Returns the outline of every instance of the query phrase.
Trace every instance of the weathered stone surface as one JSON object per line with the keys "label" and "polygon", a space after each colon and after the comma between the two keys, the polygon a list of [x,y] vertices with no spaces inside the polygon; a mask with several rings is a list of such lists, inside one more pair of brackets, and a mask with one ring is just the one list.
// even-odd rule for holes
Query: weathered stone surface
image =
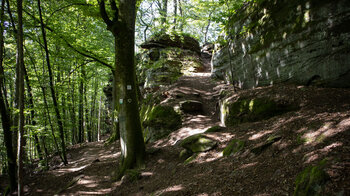
{"label": "weathered stone surface", "polygon": [[138,61],[137,70],[138,77],[139,83],[143,85],[144,88],[148,89],[152,89],[160,86],[164,86],[169,85],[173,83],[181,76],[185,74],[199,71],[203,69],[203,65],[201,64],[200,57],[197,53],[192,51],[179,48],[171,47],[165,48],[152,48],[143,52]]}
{"label": "weathered stone surface", "polygon": [[162,35],[157,35],[152,38],[141,45],[141,48],[147,49],[154,48],[159,48],[176,47],[178,48],[190,50],[196,52],[198,55],[200,52],[200,48],[199,44],[197,40],[189,36],[184,34],[178,35],[176,34],[172,35],[164,34],[160,34]]}
{"label": "weathered stone surface", "polygon": [[223,156],[229,156],[236,153],[240,151],[244,148],[245,144],[245,142],[237,139],[233,139],[225,148],[222,153],[223,153]]}
{"label": "weathered stone surface", "polygon": [[209,128],[204,132],[206,133],[210,133],[219,132],[225,130],[225,127],[218,126],[214,126],[210,128]]}
{"label": "weathered stone surface", "polygon": [[298,175],[296,179],[295,184],[294,196],[319,195],[324,195],[323,190],[324,192],[324,186],[326,182],[330,179],[329,175],[325,172],[324,167],[325,169],[326,160],[323,160],[320,162],[315,166],[310,166],[305,169],[300,173]]}
{"label": "weathered stone surface", "polygon": [[235,101],[228,99],[223,100],[220,104],[220,119],[222,123],[226,126],[234,126],[241,123],[249,122],[253,122],[269,118],[296,109],[296,107],[292,105],[285,105],[276,103],[275,101],[267,98],[240,98]]}
{"label": "weathered stone surface", "polygon": [[208,137],[201,134],[195,134],[197,135],[193,135],[186,138],[182,141],[181,140],[180,146],[194,153],[199,152],[203,152],[208,151],[216,147],[217,146],[217,142],[213,140]]}
{"label": "weathered stone surface", "polygon": [[263,143],[251,149],[251,153],[252,152],[257,155],[259,155],[261,153],[274,143],[280,140],[281,138],[282,140],[282,137],[277,135],[276,136],[272,135],[274,136],[271,136]]}
{"label": "weathered stone surface", "polygon": [[[152,107],[147,107],[147,109],[142,108],[141,115],[141,120],[143,120],[144,133],[144,137],[146,142],[152,142],[162,138],[166,136],[173,131],[180,127],[182,123],[181,118],[181,116],[177,113],[176,113],[172,107],[168,106],[157,105]],[[145,107],[147,106],[142,106]]]}
{"label": "weathered stone surface", "polygon": [[224,79],[242,88],[250,88],[279,83],[289,83],[305,85],[316,85],[332,87],[350,87],[350,1],[346,0],[324,1],[311,0],[303,1],[296,0],[292,1],[284,0],[279,1],[269,0],[262,0],[251,3],[239,12],[230,22],[230,38],[227,46],[216,52],[212,59],[212,75],[219,78]]}
{"label": "weathered stone surface", "polygon": [[193,152],[189,150],[185,149],[181,151],[179,155],[180,160],[184,161],[193,155]]}
{"label": "weathered stone surface", "polygon": [[201,112],[202,110],[202,103],[198,101],[194,100],[187,100],[180,102],[180,108],[184,113],[188,113]]}

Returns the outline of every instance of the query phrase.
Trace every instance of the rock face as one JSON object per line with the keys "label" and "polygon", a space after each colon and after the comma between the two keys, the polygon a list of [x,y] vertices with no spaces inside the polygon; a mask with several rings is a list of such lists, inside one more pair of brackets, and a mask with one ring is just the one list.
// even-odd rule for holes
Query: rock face
{"label": "rock face", "polygon": [[177,113],[176,113],[172,107],[168,106],[156,105],[158,106],[150,106],[146,108],[143,106],[141,113],[141,118],[143,122],[144,132],[144,137],[146,142],[152,142],[162,138],[166,136],[173,131],[181,126],[182,122],[181,120],[181,116]]}
{"label": "rock face", "polygon": [[198,55],[200,52],[200,48],[199,44],[197,40],[187,35],[181,35],[173,34],[175,35],[163,34],[162,34],[154,36],[151,40],[146,41],[145,43],[141,44],[141,47],[145,49],[157,48],[161,48],[174,47],[193,51],[197,53]]}
{"label": "rock face", "polygon": [[241,123],[249,122],[253,122],[265,119],[296,109],[296,107],[292,105],[275,103],[275,101],[267,98],[253,98],[255,99],[247,98],[240,98],[237,100],[233,100],[228,98],[220,102],[220,109],[221,113],[220,118],[221,122],[226,126],[234,126]]}
{"label": "rock face", "polygon": [[204,135],[200,134],[195,134],[197,135],[193,135],[186,138],[180,143],[180,146],[186,149],[191,152],[195,153],[199,152],[203,152],[208,151],[216,147],[217,146],[217,142]]}
{"label": "rock face", "polygon": [[336,0],[332,1],[318,0],[303,1],[299,0],[281,0],[277,1],[271,0],[261,0],[250,3],[237,13],[230,22],[228,42],[223,48],[216,52],[212,59],[212,76],[224,79],[242,88],[251,88],[279,83],[290,83],[304,85],[317,85],[331,87],[350,87],[350,0]]}
{"label": "rock face", "polygon": [[328,174],[325,170],[326,160],[324,159],[315,166],[310,166],[305,169],[300,173],[298,175],[295,182],[295,189],[293,195],[294,196],[315,195],[324,195],[324,186],[329,179],[330,181],[330,178]]}
{"label": "rock face", "polygon": [[141,83],[145,89],[151,89],[172,84],[181,76],[188,73],[200,71],[204,69],[200,59],[200,50],[199,43],[193,38],[186,35],[171,35],[163,34],[155,37],[141,45],[144,50],[142,54],[138,57],[137,73],[139,77],[139,83]]}

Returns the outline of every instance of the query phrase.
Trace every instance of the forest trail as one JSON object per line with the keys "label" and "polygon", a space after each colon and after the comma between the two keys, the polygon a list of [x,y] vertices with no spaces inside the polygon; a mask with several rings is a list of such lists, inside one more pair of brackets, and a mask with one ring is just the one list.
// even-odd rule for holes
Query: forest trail
{"label": "forest trail", "polygon": [[[325,186],[326,193],[335,193],[339,195],[350,192],[350,179],[347,175],[350,171],[350,109],[350,89],[324,89],[313,87],[304,87],[285,85],[259,88],[252,90],[239,90],[236,95],[254,98],[258,96],[270,97],[277,96],[300,104],[300,109],[257,122],[243,123],[234,127],[222,128],[219,132],[205,133],[206,136],[216,141],[218,146],[210,151],[197,153],[193,160],[187,163],[180,159],[179,155],[183,148],[178,145],[180,141],[190,135],[204,132],[209,128],[220,123],[218,119],[217,102],[220,96],[220,91],[228,86],[223,83],[212,80],[207,68],[204,72],[183,76],[175,83],[161,90],[165,96],[163,101],[173,105],[185,100],[196,100],[202,102],[204,111],[197,113],[184,114],[182,127],[172,133],[167,137],[146,145],[147,155],[146,166],[135,179],[129,175],[120,181],[112,182],[112,176],[116,170],[120,154],[119,141],[106,147],[102,141],[87,143],[73,146],[67,150],[69,165],[63,166],[57,156],[51,161],[52,165],[56,165],[49,170],[26,176],[26,195],[125,195],[129,196],[162,195],[290,195],[294,192],[296,175],[311,164],[327,158],[327,173],[331,179]],[[242,151],[229,156],[223,156],[222,152],[234,138],[246,142]],[[277,136],[281,139],[267,148],[260,154],[256,154],[251,150],[264,144],[270,136]]]}
{"label": "forest trail", "polygon": [[[122,185],[125,182],[112,182],[112,176],[117,166],[117,161],[120,155],[119,140],[114,144],[105,146],[103,141],[75,145],[67,150],[69,164],[65,166],[60,163],[60,159],[56,156],[51,162],[54,166],[51,167],[49,171],[36,174],[27,178],[27,195],[101,195],[109,194],[116,191],[115,188]],[[147,146],[152,152],[155,148],[156,153],[151,152],[150,156],[158,156],[158,151],[166,151],[168,156],[162,158],[167,158],[170,165],[174,162],[178,162],[178,154],[181,149],[176,146],[177,142],[191,135],[202,133],[212,126],[219,125],[219,121],[216,112],[217,108],[218,88],[219,83],[212,80],[210,76],[210,59],[204,57],[201,58],[204,68],[203,72],[197,73],[192,73],[182,76],[173,84],[169,86],[166,90],[172,96],[182,95],[175,101],[178,102],[185,100],[195,100],[199,101],[203,104],[202,113],[183,114],[183,122],[181,128],[173,132],[167,137]],[[147,177],[149,172],[143,172],[142,176]],[[157,193],[160,194],[168,191],[164,190]],[[169,171],[161,172],[167,175]],[[159,179],[167,178],[165,175]],[[125,195],[123,191],[118,194]],[[158,165],[153,163],[152,165]]]}
{"label": "forest trail", "polygon": [[116,162],[120,152],[118,145],[111,145],[105,146],[103,142],[92,142],[74,146],[68,149],[67,153],[69,162],[69,164],[65,166],[61,164],[57,156],[50,162],[56,166],[51,167],[49,171],[36,174],[28,179],[28,185],[30,188],[27,193],[27,195],[52,195],[59,194],[67,195],[65,194],[74,195],[90,195],[107,194],[112,191],[111,184],[111,173],[115,168]]}

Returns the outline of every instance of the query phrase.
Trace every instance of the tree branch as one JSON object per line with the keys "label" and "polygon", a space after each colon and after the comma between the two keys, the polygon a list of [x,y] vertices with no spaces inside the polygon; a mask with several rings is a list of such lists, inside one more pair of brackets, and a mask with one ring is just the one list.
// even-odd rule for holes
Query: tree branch
{"label": "tree branch", "polygon": [[[83,56],[94,60],[99,63],[113,70],[114,68],[110,65],[107,63],[88,53],[92,53],[88,51],[81,51],[76,48],[70,43],[62,36],[57,34],[54,30],[45,24],[43,24],[44,28],[55,34],[66,43],[66,45],[74,51]],[[41,21],[27,11],[25,10],[23,10],[26,14],[33,18],[35,21],[39,22]]]}
{"label": "tree branch", "polygon": [[111,8],[114,12],[115,11],[113,19],[113,23],[117,22],[118,20],[119,11],[116,4],[115,0],[110,0]]}
{"label": "tree branch", "polygon": [[103,20],[107,25],[107,28],[111,28],[113,24],[113,23],[109,18],[105,8],[105,0],[100,0],[99,3],[99,8],[101,16]]}

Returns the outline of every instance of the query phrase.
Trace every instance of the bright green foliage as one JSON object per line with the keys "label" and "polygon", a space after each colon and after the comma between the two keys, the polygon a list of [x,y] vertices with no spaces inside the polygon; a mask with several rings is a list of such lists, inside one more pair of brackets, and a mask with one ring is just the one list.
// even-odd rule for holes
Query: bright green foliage
{"label": "bright green foliage", "polygon": [[323,195],[323,188],[324,184],[328,181],[330,177],[329,176],[324,170],[327,160],[325,159],[321,161],[315,166],[310,166],[305,169],[300,173],[298,175],[295,181],[295,185],[294,196],[308,196],[319,195]]}
{"label": "bright green foliage", "polygon": [[225,148],[222,153],[223,153],[223,156],[229,156],[238,152],[242,150],[243,150],[244,146],[245,146],[245,142],[237,139],[235,139],[231,141]]}

